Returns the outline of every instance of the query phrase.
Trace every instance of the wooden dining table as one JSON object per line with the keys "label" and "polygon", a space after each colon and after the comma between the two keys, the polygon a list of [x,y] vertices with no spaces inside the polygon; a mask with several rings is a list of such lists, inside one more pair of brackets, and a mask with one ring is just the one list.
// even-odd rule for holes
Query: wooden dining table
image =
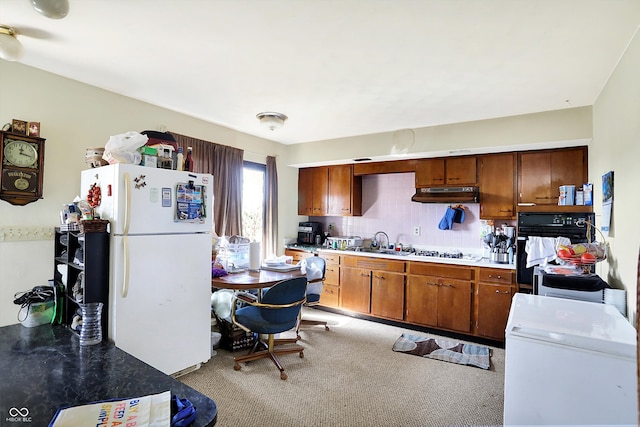
{"label": "wooden dining table", "polygon": [[300,268],[290,271],[274,271],[262,269],[258,271],[247,271],[229,274],[221,277],[212,278],[211,283],[212,288],[223,289],[242,290],[259,289],[269,287],[283,280],[304,276]]}

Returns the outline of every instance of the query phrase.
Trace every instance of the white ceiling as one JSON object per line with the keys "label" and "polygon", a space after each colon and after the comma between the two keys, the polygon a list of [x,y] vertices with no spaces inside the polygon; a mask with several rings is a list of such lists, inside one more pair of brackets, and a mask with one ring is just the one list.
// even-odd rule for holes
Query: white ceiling
{"label": "white ceiling", "polygon": [[[179,0],[70,0],[69,16],[61,20],[48,19],[35,12],[28,0],[1,0],[0,23],[15,27],[26,50],[22,63],[246,133],[290,144],[592,105],[640,25],[640,0]],[[276,111],[290,116],[283,128],[272,132],[260,127],[255,115],[263,111]]]}

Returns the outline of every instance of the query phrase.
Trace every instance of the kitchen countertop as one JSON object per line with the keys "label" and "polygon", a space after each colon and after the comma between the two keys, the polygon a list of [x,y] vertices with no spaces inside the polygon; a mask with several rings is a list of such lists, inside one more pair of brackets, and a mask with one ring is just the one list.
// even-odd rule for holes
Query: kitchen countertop
{"label": "kitchen countertop", "polygon": [[408,255],[400,255],[384,254],[368,252],[361,252],[349,250],[336,250],[332,249],[318,248],[318,251],[342,255],[357,256],[361,256],[381,258],[392,259],[404,261],[425,262],[446,264],[472,266],[511,270],[515,270],[515,264],[506,264],[491,262],[488,258],[474,259],[461,259],[437,257],[429,257],[410,254]]}
{"label": "kitchen countertop", "polygon": [[109,399],[123,399],[159,393],[170,390],[173,395],[190,400],[197,409],[197,417],[192,427],[212,427],[217,419],[217,406],[213,400],[175,379],[161,372],[105,341],[99,344],[90,346],[80,346],[78,338],[68,328],[61,326],[43,325],[30,328],[17,324],[0,328],[0,426],[6,419],[8,425],[47,426],[59,408],[84,404]]}

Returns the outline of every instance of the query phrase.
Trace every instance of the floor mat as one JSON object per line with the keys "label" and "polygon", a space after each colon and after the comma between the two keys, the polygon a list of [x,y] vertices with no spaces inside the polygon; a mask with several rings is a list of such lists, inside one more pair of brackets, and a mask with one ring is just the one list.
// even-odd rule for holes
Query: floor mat
{"label": "floor mat", "polygon": [[445,361],[458,364],[475,366],[484,369],[489,369],[490,365],[490,347],[464,343],[438,338],[432,338],[413,335],[403,333],[396,341],[393,346],[392,350],[398,352],[402,352],[428,358]]}

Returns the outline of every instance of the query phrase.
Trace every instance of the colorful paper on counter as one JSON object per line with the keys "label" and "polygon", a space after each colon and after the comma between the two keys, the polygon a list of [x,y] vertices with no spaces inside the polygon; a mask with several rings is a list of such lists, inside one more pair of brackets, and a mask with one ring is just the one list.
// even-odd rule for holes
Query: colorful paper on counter
{"label": "colorful paper on counter", "polygon": [[166,391],[162,393],[127,399],[97,402],[83,405],[59,409],[48,427],[69,427],[86,426],[109,427],[121,426],[150,427],[170,427],[171,415],[171,391]]}

